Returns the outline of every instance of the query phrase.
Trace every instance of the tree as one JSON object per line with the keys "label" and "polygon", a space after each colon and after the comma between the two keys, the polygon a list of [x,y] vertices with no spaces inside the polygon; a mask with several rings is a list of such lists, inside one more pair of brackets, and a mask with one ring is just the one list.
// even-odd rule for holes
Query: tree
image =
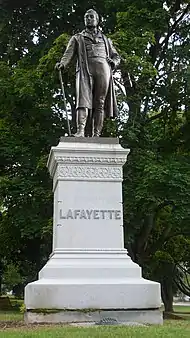
{"label": "tree", "polygon": [[6,267],[6,268],[3,275],[3,290],[6,292],[11,291],[15,285],[16,285],[22,282],[22,278],[19,272],[19,271],[18,267],[17,267],[12,264],[11,264]]}
{"label": "tree", "polygon": [[46,167],[46,163],[49,151],[51,145],[58,143],[59,136],[64,133],[65,123],[62,118],[61,113],[56,112],[52,113],[52,106],[55,99],[50,97],[48,88],[46,83],[42,83],[35,69],[27,69],[23,67],[21,62],[17,67],[12,68],[1,62],[0,66],[1,78],[1,96],[0,117],[1,133],[0,138],[1,148],[0,152],[1,169],[1,187],[0,194],[1,202],[5,210],[2,217],[1,224],[1,238],[4,250],[4,254],[10,263],[26,262],[22,265],[22,275],[29,272],[24,267],[27,261],[33,265],[33,280],[51,249],[51,235],[47,236],[47,230],[52,219],[52,203],[51,182]]}
{"label": "tree", "polygon": [[[154,275],[154,269],[147,271],[155,255],[160,263],[160,274],[155,277],[161,282],[163,298],[166,310],[172,310],[173,288],[171,278],[176,262],[184,262],[185,257],[168,254],[167,247],[170,243],[170,237],[176,237],[179,233],[188,236],[187,228],[189,220],[189,155],[183,145],[188,130],[188,92],[189,88],[188,63],[188,49],[189,42],[187,16],[190,6],[186,1],[178,3],[173,1],[165,3],[161,1],[151,1],[136,2],[126,1],[124,5],[121,1],[121,12],[117,16],[117,30],[113,36],[123,57],[121,68],[122,79],[127,93],[125,100],[128,105],[128,122],[121,124],[123,145],[132,149],[125,171],[124,185],[125,231],[126,246],[128,247],[131,257],[143,267],[145,274]],[[161,219],[162,212],[167,218]],[[159,249],[163,250],[160,257]],[[182,135],[185,129],[186,134]],[[119,5],[117,1],[117,9]]]}

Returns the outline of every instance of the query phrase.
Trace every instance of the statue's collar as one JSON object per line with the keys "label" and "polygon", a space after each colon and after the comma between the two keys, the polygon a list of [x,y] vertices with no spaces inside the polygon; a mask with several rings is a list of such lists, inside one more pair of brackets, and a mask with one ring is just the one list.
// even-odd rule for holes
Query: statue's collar
{"label": "statue's collar", "polygon": [[94,37],[99,38],[97,37],[102,37],[102,35],[101,31],[98,30],[97,33],[93,33],[90,31],[86,29],[81,32],[83,36],[87,37],[93,40],[94,40]]}

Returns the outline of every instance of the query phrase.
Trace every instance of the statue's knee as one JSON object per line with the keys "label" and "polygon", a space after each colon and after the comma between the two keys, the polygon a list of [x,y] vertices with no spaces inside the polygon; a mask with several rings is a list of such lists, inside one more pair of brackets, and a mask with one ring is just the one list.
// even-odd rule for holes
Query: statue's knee
{"label": "statue's knee", "polygon": [[96,110],[100,112],[102,112],[104,108],[105,98],[104,97],[100,97],[96,104]]}

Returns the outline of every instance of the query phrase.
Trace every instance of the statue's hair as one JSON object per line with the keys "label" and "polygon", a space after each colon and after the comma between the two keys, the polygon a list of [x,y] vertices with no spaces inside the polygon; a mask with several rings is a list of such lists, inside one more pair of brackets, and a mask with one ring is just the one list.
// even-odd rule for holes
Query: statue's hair
{"label": "statue's hair", "polygon": [[89,12],[93,12],[96,16],[98,23],[99,21],[99,16],[97,12],[93,9],[88,9],[85,14]]}

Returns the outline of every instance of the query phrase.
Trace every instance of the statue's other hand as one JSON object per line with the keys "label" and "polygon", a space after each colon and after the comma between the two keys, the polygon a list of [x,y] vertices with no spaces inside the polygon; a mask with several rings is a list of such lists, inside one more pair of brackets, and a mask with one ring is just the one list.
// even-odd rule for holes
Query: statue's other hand
{"label": "statue's other hand", "polygon": [[114,70],[116,66],[114,61],[109,57],[107,57],[107,61],[111,67],[112,69],[113,70]]}
{"label": "statue's other hand", "polygon": [[57,62],[55,66],[56,71],[57,70],[64,69],[64,64],[60,62]]}

